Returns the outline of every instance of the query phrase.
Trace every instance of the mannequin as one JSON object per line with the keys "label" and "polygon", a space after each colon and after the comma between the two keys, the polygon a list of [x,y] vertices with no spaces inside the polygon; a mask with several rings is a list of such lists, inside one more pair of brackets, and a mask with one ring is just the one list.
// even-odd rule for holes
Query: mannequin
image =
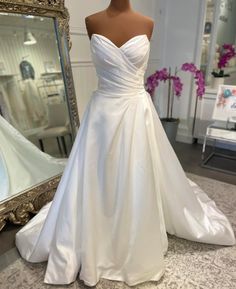
{"label": "mannequin", "polygon": [[100,34],[111,40],[117,47],[121,47],[125,43],[134,36],[142,34],[146,34],[149,39],[151,38],[153,30],[154,25],[154,21],[150,18],[146,16],[140,14],[134,11],[131,7],[130,0],[111,0],[110,4],[107,9],[96,13],[86,17],[85,22],[89,38],[91,39],[92,34]]}

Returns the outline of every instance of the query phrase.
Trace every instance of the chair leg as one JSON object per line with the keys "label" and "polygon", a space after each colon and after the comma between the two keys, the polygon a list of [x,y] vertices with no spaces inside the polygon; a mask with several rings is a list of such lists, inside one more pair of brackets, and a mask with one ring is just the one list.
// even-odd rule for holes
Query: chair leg
{"label": "chair leg", "polygon": [[57,141],[60,154],[63,155],[63,154],[61,146],[59,137],[56,137]]}
{"label": "chair leg", "polygon": [[67,151],[66,144],[64,136],[61,136],[62,143],[65,154],[67,157]]}
{"label": "chair leg", "polygon": [[207,135],[205,135],[204,140],[203,146],[202,149],[202,157],[201,155],[203,161],[204,159],[205,151],[206,147]]}
{"label": "chair leg", "polygon": [[71,144],[72,146],[73,144],[73,142],[72,135],[73,134],[69,133]]}
{"label": "chair leg", "polygon": [[42,151],[44,152],[44,147],[42,139],[39,139],[39,142],[41,150]]}

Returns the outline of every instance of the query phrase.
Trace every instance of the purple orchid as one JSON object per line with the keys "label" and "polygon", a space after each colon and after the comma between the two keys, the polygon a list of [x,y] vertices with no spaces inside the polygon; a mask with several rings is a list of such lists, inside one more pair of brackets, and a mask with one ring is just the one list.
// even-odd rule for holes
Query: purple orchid
{"label": "purple orchid", "polygon": [[181,70],[186,71],[188,71],[192,73],[196,73],[197,69],[195,65],[193,64],[195,63],[184,63],[181,68]]}
{"label": "purple orchid", "polygon": [[236,52],[234,46],[231,44],[223,44],[223,45],[219,52],[220,52],[220,56],[218,64],[218,68],[220,69],[225,68],[228,63],[232,58],[236,56]]}
{"label": "purple orchid", "polygon": [[[158,87],[160,82],[162,81],[166,82],[167,80],[169,83],[168,100],[167,111],[167,118],[172,118],[174,95],[178,97],[180,97],[182,93],[183,88],[183,84],[181,80],[177,75],[177,67],[174,75],[171,75],[171,70],[168,71],[167,68],[162,68],[164,69],[158,70],[147,78],[147,80],[145,84],[147,92],[153,97],[155,92],[156,87]],[[204,76],[201,70],[198,70],[194,63],[184,63],[181,68],[182,71],[188,71],[193,74],[195,80],[195,84],[197,85],[196,93],[197,97],[201,99],[205,92],[205,85]]]}
{"label": "purple orchid", "polygon": [[182,65],[181,70],[186,71],[188,71],[192,73],[193,74],[195,79],[196,79],[195,83],[197,86],[196,93],[197,97],[202,98],[205,92],[205,83],[204,76],[201,70],[198,70],[196,66],[192,63],[186,63]]}
{"label": "purple orchid", "polygon": [[215,77],[224,77],[229,76],[229,74],[225,74],[223,68],[225,68],[228,64],[230,60],[236,56],[236,54],[235,47],[231,44],[223,44],[222,47],[219,48],[218,51],[220,54],[219,60],[217,65],[219,70],[219,72],[213,71],[212,74]]}
{"label": "purple orchid", "polygon": [[173,88],[176,96],[181,96],[182,91],[183,87],[183,83],[182,83],[180,78],[176,76],[172,76],[171,78],[173,82]]}

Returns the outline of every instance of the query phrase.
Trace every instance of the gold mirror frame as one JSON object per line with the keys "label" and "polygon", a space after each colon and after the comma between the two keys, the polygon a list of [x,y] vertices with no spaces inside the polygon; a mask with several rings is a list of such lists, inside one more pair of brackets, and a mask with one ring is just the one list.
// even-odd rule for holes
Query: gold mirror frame
{"label": "gold mirror frame", "polygon": [[[59,47],[62,65],[62,72],[63,72],[68,104],[71,124],[72,124],[72,134],[74,138],[80,125],[75,92],[69,54],[69,49],[71,48],[71,44],[69,30],[69,14],[64,4],[64,0],[0,0],[0,12],[23,14],[28,14],[38,16],[55,18],[55,24]],[[24,225],[29,221],[31,217],[30,213],[36,214],[45,204],[52,200],[62,174],[60,174],[22,192],[0,203],[0,232],[8,221],[17,224]]]}

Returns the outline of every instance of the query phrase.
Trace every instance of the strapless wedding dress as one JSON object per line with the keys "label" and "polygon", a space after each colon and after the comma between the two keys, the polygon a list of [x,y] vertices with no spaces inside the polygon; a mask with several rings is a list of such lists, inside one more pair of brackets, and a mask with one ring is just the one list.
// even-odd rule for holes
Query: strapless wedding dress
{"label": "strapless wedding dress", "polygon": [[87,285],[93,286],[102,278],[123,281],[129,285],[133,285],[150,280],[159,280],[165,271],[164,256],[168,246],[167,232],[188,240],[223,245],[235,245],[234,233],[228,220],[201,188],[187,178],[166,136],[150,96],[144,89],[144,77],[149,57],[150,43],[146,35],[142,34],[132,38],[119,48],[111,40],[99,34],[93,34],[90,45],[92,57],[95,65],[99,82],[97,90],[93,92],[85,111],[71,152],[67,164],[53,200],[42,208],[16,235],[16,245],[22,257],[31,262],[48,261],[44,279],[44,283],[57,284],[69,284],[79,276]]}

